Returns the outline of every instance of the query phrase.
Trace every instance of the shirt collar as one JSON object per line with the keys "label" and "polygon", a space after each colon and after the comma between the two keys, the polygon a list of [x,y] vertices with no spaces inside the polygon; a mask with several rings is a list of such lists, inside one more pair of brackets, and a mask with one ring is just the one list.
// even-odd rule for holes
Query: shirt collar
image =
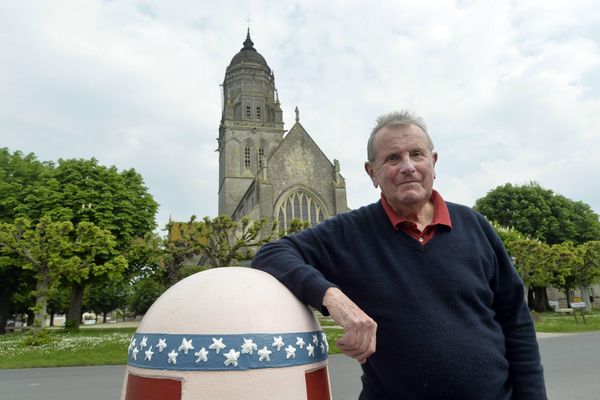
{"label": "shirt collar", "polygon": [[[434,214],[431,222],[428,226],[439,225],[443,225],[452,228],[450,216],[446,203],[438,192],[433,189],[430,198],[434,205]],[[381,203],[392,225],[397,230],[398,226],[404,222],[409,221],[404,217],[399,215],[391,206],[383,194],[381,192]]]}

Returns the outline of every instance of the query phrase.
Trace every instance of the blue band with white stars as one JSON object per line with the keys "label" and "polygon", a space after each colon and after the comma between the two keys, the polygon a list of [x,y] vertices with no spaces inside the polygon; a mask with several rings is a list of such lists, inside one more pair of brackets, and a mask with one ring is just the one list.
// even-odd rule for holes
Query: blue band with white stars
{"label": "blue band with white stars", "polygon": [[327,359],[328,344],[325,335],[322,331],[276,334],[196,335],[148,333],[135,333],[128,348],[128,365],[141,368],[165,370],[196,371],[215,371],[289,367],[323,361]]}

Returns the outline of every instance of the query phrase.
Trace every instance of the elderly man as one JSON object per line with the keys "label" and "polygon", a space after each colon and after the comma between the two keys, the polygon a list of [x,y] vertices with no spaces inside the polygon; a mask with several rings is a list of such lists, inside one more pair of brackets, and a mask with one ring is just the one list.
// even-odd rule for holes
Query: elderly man
{"label": "elderly man", "polygon": [[310,229],[263,246],[254,259],[252,265],[272,274],[287,286],[298,298],[331,316],[346,331],[337,344],[343,353],[358,360],[363,368],[361,399],[454,399],[469,400],[546,399],[543,373],[532,321],[524,300],[523,286],[500,240],[484,217],[467,207],[444,201],[433,188],[437,156],[423,119],[403,110],[381,116],[371,134],[367,145],[368,159],[364,166],[375,187],[381,189],[380,201],[328,220]]}

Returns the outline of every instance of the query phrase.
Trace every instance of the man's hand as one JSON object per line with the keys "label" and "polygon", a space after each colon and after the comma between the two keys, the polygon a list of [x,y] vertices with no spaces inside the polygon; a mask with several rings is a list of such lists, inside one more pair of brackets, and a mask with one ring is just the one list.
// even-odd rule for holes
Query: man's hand
{"label": "man's hand", "polygon": [[332,318],[344,329],[345,333],[336,343],[339,349],[346,355],[358,360],[361,364],[365,363],[367,358],[376,351],[376,332],[377,326],[376,322],[365,313],[339,289],[332,287],[327,290],[323,299],[323,304],[328,310]]}

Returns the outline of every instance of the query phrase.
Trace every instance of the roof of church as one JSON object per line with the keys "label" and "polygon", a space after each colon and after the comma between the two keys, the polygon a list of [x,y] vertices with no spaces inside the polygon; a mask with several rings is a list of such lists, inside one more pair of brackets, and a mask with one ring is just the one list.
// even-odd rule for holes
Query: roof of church
{"label": "roof of church", "polygon": [[248,27],[246,40],[243,43],[243,47],[232,59],[228,67],[227,68],[228,70],[234,66],[246,62],[255,63],[260,64],[266,68],[270,74],[271,71],[264,57],[254,48],[254,44],[250,37],[250,32]]}

